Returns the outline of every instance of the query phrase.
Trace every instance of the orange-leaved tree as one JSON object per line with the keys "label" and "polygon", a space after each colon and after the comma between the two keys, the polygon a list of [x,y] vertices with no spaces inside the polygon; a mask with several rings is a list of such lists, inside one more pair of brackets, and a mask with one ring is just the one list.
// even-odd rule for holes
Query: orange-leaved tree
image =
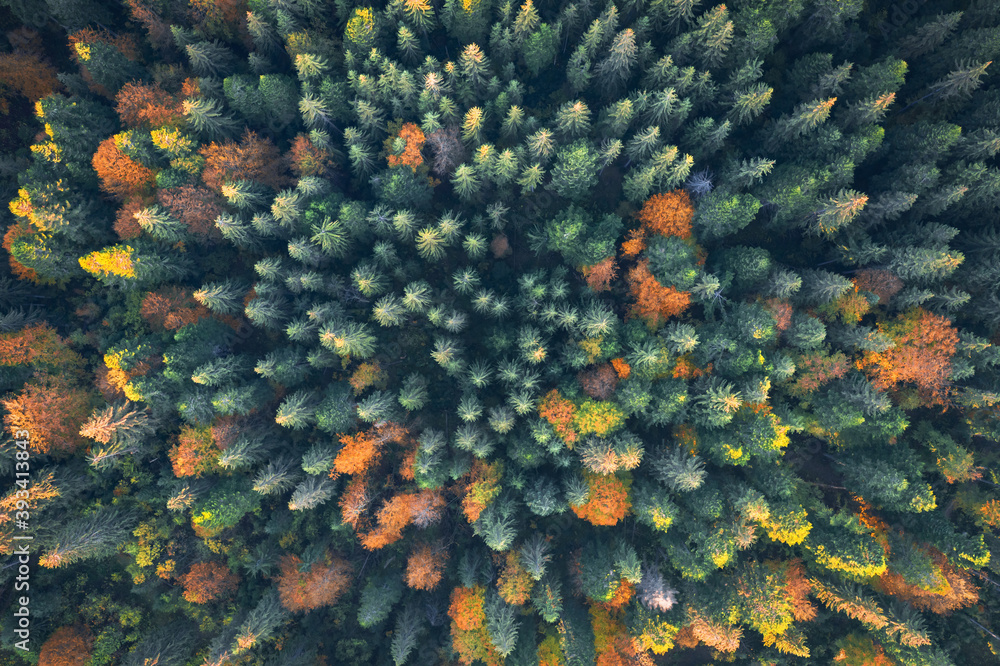
{"label": "orange-leaved tree", "polygon": [[478,659],[490,666],[498,666],[503,663],[503,659],[493,645],[486,626],[485,601],[485,589],[481,586],[477,585],[473,587],[455,587],[452,591],[448,614],[451,619],[452,648],[459,654],[459,660],[466,665],[470,665]]}
{"label": "orange-leaved tree", "polygon": [[642,223],[643,228],[650,232],[665,236],[676,236],[686,240],[691,237],[694,209],[687,192],[681,188],[668,193],[655,194],[646,201],[636,216]]}
{"label": "orange-leaved tree", "polygon": [[573,427],[573,422],[577,408],[570,400],[563,398],[557,389],[551,389],[540,402],[538,410],[541,417],[546,419],[553,427],[557,433],[571,449],[578,436]]}
{"label": "orange-leaved tree", "polygon": [[101,182],[101,186],[105,191],[122,200],[149,190],[155,181],[155,172],[128,156],[118,147],[115,137],[113,136],[102,141],[92,159],[92,164]]}
{"label": "orange-leaved tree", "polygon": [[196,427],[189,425],[183,425],[180,429],[177,442],[170,450],[168,454],[172,464],[175,477],[200,476],[222,470],[217,464],[217,458],[219,451],[215,444],[211,429],[207,426],[201,427]]}
{"label": "orange-leaved tree", "polygon": [[655,277],[649,269],[649,259],[643,258],[627,273],[627,280],[634,303],[631,307],[630,314],[644,320],[650,328],[656,328],[667,318],[681,314],[690,305],[690,293],[678,290],[672,286],[664,286]]}
{"label": "orange-leaved tree", "polygon": [[407,585],[412,589],[421,590],[433,590],[441,581],[448,554],[447,550],[442,543],[430,544],[426,543],[417,546],[412,550],[407,560],[407,565],[405,577]]}
{"label": "orange-leaved tree", "polygon": [[500,485],[503,469],[501,462],[487,463],[477,458],[468,474],[467,489],[462,501],[463,512],[470,523],[476,522],[483,510],[499,495],[501,489]]}
{"label": "orange-leaved tree", "polygon": [[288,154],[289,163],[295,176],[321,176],[328,175],[334,169],[334,165],[331,153],[327,150],[317,147],[306,134],[299,134],[293,142]]}
{"label": "orange-leaved tree", "polygon": [[858,366],[867,371],[874,386],[882,390],[894,389],[902,382],[912,382],[923,392],[925,404],[942,403],[950,383],[951,359],[955,353],[959,339],[957,331],[948,318],[916,307],[896,317],[894,322],[879,325],[879,330],[895,343],[894,347],[881,352],[865,351]]}
{"label": "orange-leaved tree", "polygon": [[530,574],[521,562],[521,556],[516,550],[507,551],[503,569],[497,582],[498,591],[501,597],[508,603],[515,605],[523,605],[529,600],[533,581]]}
{"label": "orange-leaved tree", "polygon": [[579,517],[595,525],[614,525],[624,518],[631,507],[629,494],[631,483],[630,477],[626,475],[621,476],[613,475],[603,476],[584,471],[584,476],[589,489],[587,501],[579,506],[571,506],[572,511]]}
{"label": "orange-leaved tree", "polygon": [[183,598],[192,603],[202,604],[231,595],[238,587],[239,577],[226,566],[215,562],[198,562],[193,565],[187,574],[177,579],[184,588]]}
{"label": "orange-leaved tree", "polygon": [[411,123],[404,123],[396,137],[387,138],[385,143],[388,155],[387,160],[389,166],[394,167],[403,165],[408,166],[414,171],[423,163],[421,151],[425,141],[425,135],[418,125]]}
{"label": "orange-leaved tree", "polygon": [[169,212],[172,216],[184,224],[189,232],[196,237],[206,239],[222,239],[221,234],[215,225],[215,220],[223,211],[221,198],[208,188],[193,185],[184,185],[177,187],[160,190],[157,195],[157,199]]}
{"label": "orange-leaved tree", "polygon": [[122,122],[130,128],[152,128],[177,123],[181,117],[181,107],[179,101],[163,89],[158,83],[150,84],[134,81],[125,84],[116,95],[116,110]]}
{"label": "orange-leaved tree", "polygon": [[610,290],[612,281],[617,277],[617,266],[614,256],[610,256],[595,264],[581,267],[581,271],[588,285],[593,291],[597,292]]}
{"label": "orange-leaved tree", "polygon": [[9,113],[9,100],[14,93],[25,97],[32,103],[59,90],[62,86],[56,75],[56,69],[36,55],[17,51],[0,54],[0,113]]}
{"label": "orange-leaved tree", "polygon": [[226,181],[246,180],[253,181],[278,190],[290,182],[284,168],[284,164],[279,151],[269,139],[260,137],[255,133],[247,130],[239,142],[230,140],[222,143],[213,142],[207,146],[202,147],[199,152],[206,160],[202,177],[206,185],[218,192]]}
{"label": "orange-leaved tree", "polygon": [[83,625],[63,626],[54,632],[41,647],[38,659],[38,666],[84,666],[90,658],[92,647],[92,638],[88,629]]}
{"label": "orange-leaved tree", "polygon": [[6,410],[4,421],[9,433],[16,438],[19,430],[27,430],[30,434],[28,447],[37,452],[55,454],[74,451],[85,444],[85,440],[79,433],[80,428],[90,416],[96,397],[91,391],[79,387],[63,374],[52,374],[37,372],[20,393],[8,396],[0,402]]}
{"label": "orange-leaved tree", "polygon": [[302,559],[295,555],[287,554],[280,559],[279,566],[278,592],[282,605],[290,611],[308,611],[324,606],[332,606],[350,586],[352,579],[352,566],[346,561],[326,552],[325,557],[314,563],[305,571],[301,571]]}
{"label": "orange-leaved tree", "polygon": [[191,323],[195,323],[201,319],[211,317],[212,313],[203,305],[197,302],[192,296],[190,290],[177,286],[168,286],[153,292],[148,292],[143,299],[140,310],[141,317],[155,330],[163,329],[170,330],[175,330]]}

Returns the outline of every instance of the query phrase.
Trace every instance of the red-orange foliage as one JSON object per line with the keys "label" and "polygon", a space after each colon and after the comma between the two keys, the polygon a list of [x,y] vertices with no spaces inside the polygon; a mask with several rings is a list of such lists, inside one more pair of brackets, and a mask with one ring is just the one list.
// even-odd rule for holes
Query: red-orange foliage
{"label": "red-orange foliage", "polygon": [[135,217],[136,214],[149,205],[148,199],[140,196],[131,197],[118,209],[113,227],[120,239],[127,240],[141,236],[143,232],[142,228]]}
{"label": "red-orange foliage", "polygon": [[343,522],[358,530],[362,517],[373,499],[367,487],[367,479],[363,476],[359,476],[352,479],[339,500],[339,505]]}
{"label": "red-orange foliage", "polygon": [[395,137],[391,137],[385,141],[389,153],[387,157],[388,165],[392,167],[403,165],[409,166],[414,172],[423,162],[421,151],[425,141],[425,136],[419,126],[413,123],[404,123],[397,136],[405,141],[405,147],[402,153],[398,155],[394,154],[391,149]]}
{"label": "red-orange foliage", "polygon": [[607,400],[614,392],[617,386],[618,380],[618,374],[612,365],[608,364],[603,364],[590,370],[578,373],[577,378],[585,392],[590,396],[598,400]]}
{"label": "red-orange foliage", "polygon": [[683,188],[667,193],[654,195],[647,200],[636,216],[649,231],[665,236],[677,236],[684,239],[691,238],[692,221],[694,210],[687,193]]}
{"label": "red-orange foliage", "polygon": [[499,259],[511,254],[511,250],[508,238],[505,234],[499,233],[491,240],[490,248],[494,258]]}
{"label": "red-orange foliage", "polygon": [[886,270],[878,269],[862,269],[856,273],[853,281],[858,289],[876,294],[879,298],[879,305],[886,305],[896,293],[902,289],[903,283],[896,275]]}
{"label": "red-orange foliage", "polygon": [[117,146],[113,137],[109,137],[100,144],[92,160],[92,164],[101,181],[101,186],[105,191],[122,200],[141,193],[148,189],[155,181],[155,173],[150,169],[137,162],[123,153]]}
{"label": "red-orange foliage", "polygon": [[631,369],[629,364],[622,358],[615,358],[610,361],[613,367],[621,380],[627,379],[630,375]]}
{"label": "red-orange foliage", "polygon": [[539,405],[539,415],[547,420],[553,427],[558,435],[570,446],[576,441],[578,436],[572,427],[576,411],[575,405],[570,401],[562,397],[558,390],[552,389],[543,399]]}
{"label": "red-orange foliage", "polygon": [[200,149],[199,153],[207,159],[202,177],[206,185],[218,192],[225,181],[248,180],[263,184],[277,190],[288,184],[289,180],[279,151],[269,139],[260,137],[255,133],[247,130],[240,141],[214,142]]}
{"label": "red-orange foliage", "polygon": [[704,375],[712,373],[712,363],[708,364],[705,369],[698,368],[692,360],[690,354],[688,354],[678,357],[672,373],[673,378],[695,379]]}
{"label": "red-orange foliage", "polygon": [[981,505],[978,510],[982,521],[992,527],[1000,526],[1000,501],[995,499],[991,499]]}
{"label": "red-orange foliage", "polygon": [[211,317],[212,313],[193,298],[189,290],[176,286],[168,286],[153,292],[148,292],[142,302],[140,313],[143,319],[154,329],[176,330],[190,323],[195,323],[201,319]]}
{"label": "red-orange foliage", "polygon": [[14,242],[21,238],[35,236],[36,231],[31,223],[25,220],[18,220],[8,226],[4,235],[2,246],[8,252],[8,262],[12,272],[19,279],[28,280],[35,283],[40,283],[41,279],[37,272],[32,269],[25,266],[16,260],[10,252]]}
{"label": "red-orange foliage", "polygon": [[811,393],[824,384],[844,376],[850,368],[850,360],[841,352],[828,355],[822,351],[811,351],[796,358],[796,379],[789,388],[790,393],[798,397],[803,397]]}
{"label": "red-orange foliage", "polygon": [[123,123],[130,128],[153,128],[176,123],[181,118],[181,109],[178,101],[157,83],[149,84],[134,81],[125,84],[116,96],[116,110]]}
{"label": "red-orange foliage", "polygon": [[132,18],[145,27],[149,41],[155,47],[161,50],[165,50],[173,46],[173,39],[169,24],[165,21],[142,0],[125,0],[125,4],[129,6]]}
{"label": "red-orange foliage", "polygon": [[901,382],[914,382],[924,393],[928,404],[942,401],[949,382],[951,367],[950,359],[954,354],[959,340],[958,335],[950,320],[943,316],[931,313],[920,308],[915,308],[898,316],[895,322],[886,325],[880,324],[879,329],[895,342],[895,347],[882,352],[865,352],[858,366],[869,371],[869,377],[876,388],[886,390],[895,388]]}
{"label": "red-orange foliage", "polygon": [[384,547],[400,539],[403,531],[413,520],[413,504],[416,497],[414,494],[400,494],[388,499],[377,513],[377,525],[375,529],[361,536],[362,545],[367,549],[374,550]]}
{"label": "red-orange foliage", "polygon": [[22,52],[0,54],[0,113],[8,114],[9,108],[8,99],[12,93],[24,96],[32,103],[62,88],[56,76],[57,70],[36,55]]}
{"label": "red-orange foliage", "polygon": [[470,665],[478,659],[490,666],[498,666],[504,662],[493,645],[486,627],[486,618],[484,609],[485,589],[478,585],[471,588],[457,587],[452,590],[449,616],[452,620],[451,625],[452,645],[463,664]]}
{"label": "red-orange foliage", "polygon": [[290,164],[293,172],[297,177],[310,176],[323,176],[333,170],[333,162],[331,153],[314,145],[305,134],[299,134],[293,142],[288,155]]}
{"label": "red-orange foliage", "polygon": [[10,366],[26,364],[42,364],[58,368],[62,373],[78,371],[84,363],[82,357],[67,346],[65,342],[47,322],[41,322],[13,332],[0,333],[0,366]]}
{"label": "red-orange foliage", "polygon": [[92,646],[92,638],[88,629],[84,626],[75,625],[61,627],[55,631],[41,647],[38,660],[38,666],[84,666],[90,658]]}
{"label": "red-orange foliage", "polygon": [[903,600],[922,610],[928,610],[937,614],[948,615],[954,610],[972,605],[978,601],[978,591],[969,578],[968,573],[951,565],[943,554],[935,549],[928,548],[932,561],[939,571],[940,581],[937,588],[926,590],[908,583],[897,573],[888,569],[875,583],[875,587],[882,592]]}
{"label": "red-orange foliage", "polygon": [[610,284],[617,276],[617,265],[613,256],[609,256],[596,264],[581,267],[581,271],[586,280],[588,285],[593,291],[597,292],[610,290]]}
{"label": "red-orange foliage", "polygon": [[790,327],[792,316],[794,310],[791,304],[787,301],[775,298],[771,298],[766,301],[764,305],[774,319],[776,328],[780,331],[785,331]]}
{"label": "red-orange foliage", "polygon": [[679,291],[673,287],[665,287],[657,281],[648,267],[649,259],[642,259],[637,265],[628,272],[627,278],[630,288],[630,292],[635,301],[631,308],[631,315],[641,318],[651,327],[657,327],[664,319],[681,314],[690,305],[690,293]]}
{"label": "red-orange foliage", "polygon": [[790,604],[793,617],[798,621],[803,622],[815,619],[817,612],[817,607],[809,598],[811,586],[806,575],[804,565],[800,559],[796,558],[786,562],[769,561],[768,565],[774,570],[779,570],[783,573],[784,583],[783,595]]}
{"label": "red-orange foliage", "polygon": [[498,592],[503,599],[512,605],[523,605],[529,600],[531,589],[533,585],[533,580],[528,572],[521,563],[520,556],[515,550],[507,551],[503,570],[497,582]]}
{"label": "red-orange foliage", "polygon": [[584,475],[589,487],[588,501],[579,507],[571,507],[572,511],[579,517],[595,525],[615,525],[625,516],[631,507],[629,492],[631,481],[627,478],[620,478],[616,475],[600,476],[585,471]]}
{"label": "red-orange foliage", "polygon": [[192,476],[197,477],[220,469],[217,464],[217,455],[219,451],[214,442],[211,429],[207,427],[195,427],[188,425],[183,425],[180,429],[177,443],[170,449],[168,456],[172,463],[174,473],[177,478]]}
{"label": "red-orange foliage", "polygon": [[200,562],[193,565],[187,574],[177,579],[184,588],[183,598],[192,603],[203,604],[232,594],[238,587],[239,577],[224,565],[214,562]]}
{"label": "red-orange foliage", "polygon": [[420,590],[432,590],[440,583],[447,558],[447,551],[442,544],[422,544],[413,549],[407,560],[406,583],[410,588]]}
{"label": "red-orange foliage", "polygon": [[627,238],[623,243],[622,248],[622,256],[627,257],[636,256],[642,252],[646,247],[645,238],[646,240],[646,233],[644,228],[640,227],[629,231]]}
{"label": "red-orange foliage", "polygon": [[221,234],[215,226],[215,220],[223,211],[221,199],[212,191],[206,188],[194,185],[185,185],[158,191],[157,200],[169,211],[172,216],[187,226],[189,232],[201,238],[222,239]]}
{"label": "red-orange foliage", "polygon": [[343,592],[349,588],[352,580],[352,566],[347,562],[328,553],[325,558],[312,564],[306,572],[299,571],[302,561],[297,555],[288,554],[282,557],[279,563],[280,574],[277,585],[281,602],[286,609],[294,612],[311,610],[324,606],[334,605]]}
{"label": "red-orange foliage", "polygon": [[335,477],[341,474],[355,474],[364,473],[378,460],[383,446],[390,442],[403,443],[408,435],[408,431],[398,424],[390,422],[382,422],[364,432],[360,432],[354,435],[342,435],[338,438],[343,446],[334,461],[330,476]]}
{"label": "red-orange foliage", "polygon": [[51,375],[37,371],[31,381],[25,384],[21,392],[0,401],[7,413],[4,417],[4,422],[13,437],[18,430],[30,431],[29,448],[37,452],[54,454],[74,451],[87,443],[79,434],[80,427],[89,418],[94,402],[92,393],[73,384],[65,374]]}

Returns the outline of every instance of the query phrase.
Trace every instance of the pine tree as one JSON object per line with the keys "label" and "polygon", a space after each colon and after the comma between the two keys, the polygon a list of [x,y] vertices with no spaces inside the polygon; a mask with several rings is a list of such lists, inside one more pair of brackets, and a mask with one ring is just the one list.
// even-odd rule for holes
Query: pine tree
{"label": "pine tree", "polygon": [[113,554],[126,539],[135,522],[135,515],[117,508],[107,508],[68,523],[57,530],[53,538],[53,543],[39,559],[39,565],[48,568],[56,568],[70,565],[81,560],[105,558]]}

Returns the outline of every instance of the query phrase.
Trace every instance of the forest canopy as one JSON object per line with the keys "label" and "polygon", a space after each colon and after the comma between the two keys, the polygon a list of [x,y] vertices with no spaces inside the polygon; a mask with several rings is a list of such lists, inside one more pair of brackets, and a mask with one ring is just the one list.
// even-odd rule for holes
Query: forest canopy
{"label": "forest canopy", "polygon": [[[737,0],[723,5],[687,0],[380,0],[0,0],[0,173],[5,259],[0,264],[0,540],[0,651],[6,664],[106,666],[291,666],[333,664],[569,666],[738,663],[939,666],[996,663],[1000,646],[1000,358],[1000,85],[1000,3],[984,0]],[[15,547],[30,534],[30,640],[18,643]]]}

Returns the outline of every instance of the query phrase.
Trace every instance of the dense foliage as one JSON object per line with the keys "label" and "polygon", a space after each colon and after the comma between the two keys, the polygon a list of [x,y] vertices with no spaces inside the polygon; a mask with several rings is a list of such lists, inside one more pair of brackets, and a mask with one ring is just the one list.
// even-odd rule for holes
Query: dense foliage
{"label": "dense foliage", "polygon": [[[0,471],[0,555],[13,555],[18,511],[30,511],[32,636],[28,652],[14,647],[12,593],[1,596],[4,663],[189,666],[339,664],[513,664],[527,666],[699,663],[987,664],[1000,651],[1000,492],[1000,170],[999,3],[983,0],[740,0],[712,6],[695,1],[392,0],[370,6],[339,0],[1,0],[0,103],[6,261],[0,277]],[[28,430],[31,477],[27,502],[14,483],[16,439]],[[18,567],[2,567],[0,583],[10,591]]]}

